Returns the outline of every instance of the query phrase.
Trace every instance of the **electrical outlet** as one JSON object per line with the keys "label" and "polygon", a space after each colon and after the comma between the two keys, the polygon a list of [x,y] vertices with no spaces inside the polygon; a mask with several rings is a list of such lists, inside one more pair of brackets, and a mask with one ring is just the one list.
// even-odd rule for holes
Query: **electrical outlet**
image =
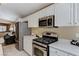
{"label": "electrical outlet", "polygon": [[77,33],[76,34],[76,38],[79,38],[79,32]]}

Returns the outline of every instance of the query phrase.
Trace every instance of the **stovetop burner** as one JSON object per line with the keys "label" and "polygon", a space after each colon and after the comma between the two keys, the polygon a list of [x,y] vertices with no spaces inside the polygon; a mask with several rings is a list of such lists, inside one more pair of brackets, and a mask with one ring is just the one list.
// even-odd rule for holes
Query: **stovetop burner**
{"label": "stovetop burner", "polygon": [[52,37],[52,39],[48,38],[39,38],[32,40],[38,42],[45,44],[49,44],[53,43],[57,41],[57,39],[53,39]]}
{"label": "stovetop burner", "polygon": [[52,32],[44,32],[42,36],[43,37],[36,36],[39,37],[33,40],[34,41],[39,42],[44,44],[48,44],[47,45],[55,42],[58,41],[58,35],[56,33]]}

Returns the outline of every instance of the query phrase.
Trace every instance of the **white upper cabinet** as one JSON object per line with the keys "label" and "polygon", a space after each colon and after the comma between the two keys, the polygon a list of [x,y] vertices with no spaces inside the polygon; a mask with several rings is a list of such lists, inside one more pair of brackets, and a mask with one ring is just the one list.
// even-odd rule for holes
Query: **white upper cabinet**
{"label": "white upper cabinet", "polygon": [[74,26],[79,26],[79,3],[75,3],[73,7],[74,7],[74,21],[73,19],[74,23]]}
{"label": "white upper cabinet", "polygon": [[54,15],[54,4],[51,5],[43,9],[38,12],[39,14],[39,16],[40,18],[46,16]]}
{"label": "white upper cabinet", "polygon": [[55,25],[58,26],[72,26],[73,24],[73,4],[71,3],[59,3],[55,4]]}
{"label": "white upper cabinet", "polygon": [[54,15],[54,4],[53,4],[49,6],[33,14],[29,16],[28,16],[24,19],[25,21],[28,20],[28,27],[39,27],[39,18],[46,16]]}
{"label": "white upper cabinet", "polygon": [[79,3],[58,3],[60,4],[55,4],[55,25],[58,26],[79,26]]}
{"label": "white upper cabinet", "polygon": [[38,27],[38,22],[37,18],[38,20],[38,15],[34,14],[32,15],[31,15],[27,17],[28,21],[28,27]]}
{"label": "white upper cabinet", "polygon": [[79,3],[55,3],[57,4],[53,4],[35,13],[29,16],[25,17],[25,21],[28,20],[28,27],[39,27],[39,18],[45,17],[46,16],[55,15],[55,26],[79,26],[79,15],[78,17],[79,13]]}
{"label": "white upper cabinet", "polygon": [[28,21],[28,27],[38,27],[38,22],[37,18],[38,20],[38,15],[37,14],[33,14],[24,18],[24,21]]}

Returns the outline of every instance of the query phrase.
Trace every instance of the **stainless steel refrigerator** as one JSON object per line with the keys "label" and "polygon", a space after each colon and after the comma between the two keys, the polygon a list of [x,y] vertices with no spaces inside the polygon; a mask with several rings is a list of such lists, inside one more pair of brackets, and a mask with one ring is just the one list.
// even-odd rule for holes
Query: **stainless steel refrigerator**
{"label": "stainless steel refrigerator", "polygon": [[21,50],[19,51],[23,50],[23,39],[24,35],[31,35],[31,28],[28,28],[28,22],[27,21],[25,22],[17,22],[16,25],[16,37],[17,37],[15,41],[16,41],[15,47],[19,50]]}

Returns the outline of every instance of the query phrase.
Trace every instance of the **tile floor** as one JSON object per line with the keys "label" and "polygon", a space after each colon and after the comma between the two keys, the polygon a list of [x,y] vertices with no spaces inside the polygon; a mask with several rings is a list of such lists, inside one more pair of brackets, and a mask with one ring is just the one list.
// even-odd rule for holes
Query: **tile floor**
{"label": "tile floor", "polygon": [[3,50],[4,56],[28,56],[28,54],[27,54],[23,51],[19,51],[15,48],[15,44],[13,44],[11,45],[3,46]]}

